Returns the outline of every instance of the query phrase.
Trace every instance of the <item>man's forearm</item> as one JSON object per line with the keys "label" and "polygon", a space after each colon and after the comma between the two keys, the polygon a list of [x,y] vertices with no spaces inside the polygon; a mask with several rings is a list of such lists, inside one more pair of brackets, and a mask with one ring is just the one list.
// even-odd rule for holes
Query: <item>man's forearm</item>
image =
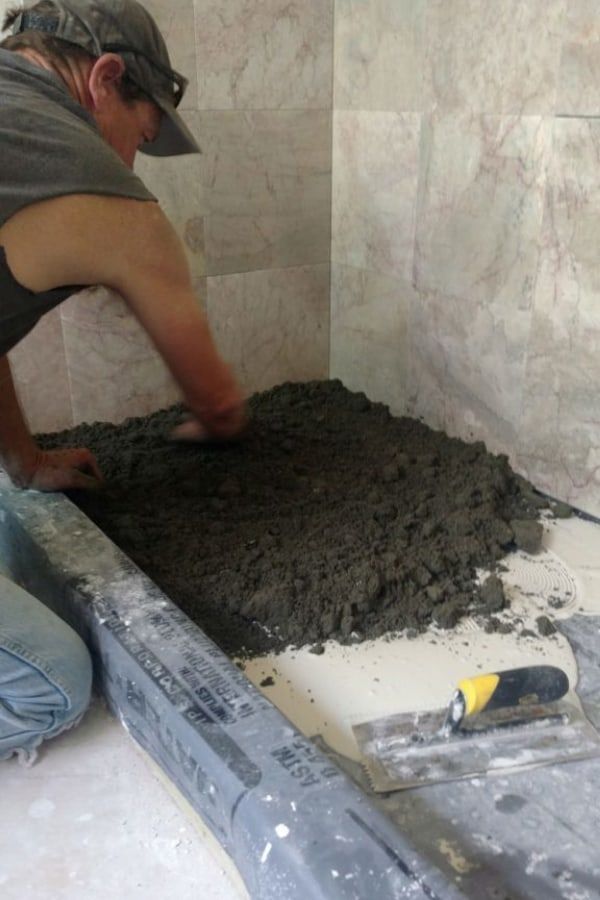
{"label": "man's forearm", "polygon": [[14,481],[20,481],[22,476],[34,462],[37,452],[37,448],[30,434],[24,419],[17,396],[7,356],[0,356],[0,461]]}
{"label": "man's forearm", "polygon": [[191,310],[189,315],[184,314],[180,317],[172,315],[169,322],[156,335],[156,345],[182,390],[186,400],[193,411],[199,414],[210,409],[217,413],[220,403],[228,397],[233,385],[233,379],[229,367],[225,365],[216,348],[207,321],[199,310]]}

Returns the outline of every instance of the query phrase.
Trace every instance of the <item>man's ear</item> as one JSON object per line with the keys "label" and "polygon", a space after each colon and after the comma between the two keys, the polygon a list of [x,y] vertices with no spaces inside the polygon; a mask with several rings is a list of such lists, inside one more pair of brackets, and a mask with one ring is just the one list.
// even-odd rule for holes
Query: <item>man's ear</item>
{"label": "man's ear", "polygon": [[113,93],[120,83],[126,67],[122,57],[114,53],[106,53],[96,60],[89,74],[88,83],[89,91],[95,110],[101,110],[107,100]]}

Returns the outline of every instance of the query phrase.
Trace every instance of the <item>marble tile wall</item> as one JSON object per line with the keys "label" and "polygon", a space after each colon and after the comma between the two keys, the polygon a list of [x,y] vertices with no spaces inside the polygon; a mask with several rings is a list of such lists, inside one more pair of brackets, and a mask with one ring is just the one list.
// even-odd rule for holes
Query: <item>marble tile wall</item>
{"label": "marble tile wall", "polygon": [[151,345],[145,333],[130,314],[121,298],[100,286],[70,298],[62,305],[62,324],[69,377],[74,424],[84,421],[120,421],[132,416],[145,414],[178,401],[178,391],[161,359]]}
{"label": "marble tile wall", "polygon": [[31,430],[42,432],[69,428],[73,423],[73,415],[69,376],[67,368],[63,327],[60,310],[55,309],[40,320],[35,329],[9,353],[10,364],[18,394]]}
{"label": "marble tile wall", "polygon": [[599,123],[586,117],[600,115],[600,9],[592,0],[335,0],[331,374],[387,403],[461,437],[484,439],[493,451],[508,453],[513,463],[540,487],[591,512],[600,514],[600,392],[598,388],[600,257],[597,244],[600,219]]}
{"label": "marble tile wall", "polygon": [[215,338],[227,358],[235,359],[238,375],[249,391],[264,390],[285,380],[299,381],[326,378],[329,347],[329,300],[330,270],[328,264],[320,264],[249,272],[211,278],[208,299],[208,311]]}
{"label": "marble tile wall", "polygon": [[492,450],[513,452],[520,424],[522,390],[537,267],[551,133],[548,119],[538,116],[485,116],[469,113],[431,114],[424,125],[420,180],[420,192],[414,256],[414,281],[420,300],[413,308],[411,329],[410,402],[412,409],[432,423],[467,436],[471,433],[484,437]]}
{"label": "marble tile wall", "polygon": [[[199,300],[248,391],[288,378],[318,377],[330,372],[390,405],[464,437],[483,438],[544,489],[600,514],[600,396],[596,384],[600,271],[596,249],[600,209],[599,133],[593,116],[600,116],[600,13],[593,0],[313,0],[145,0],[169,39],[175,65],[192,77],[182,110],[204,149],[203,156],[166,160],[140,159],[139,172],[159,198],[184,242]],[[170,401],[178,392],[120,299],[100,290],[73,299],[12,354],[16,375],[33,426],[43,428],[99,417],[116,420]],[[50,371],[45,355],[53,358],[56,399],[36,387],[38,370]],[[331,266],[330,323],[328,281]]]}
{"label": "marble tile wall", "polygon": [[342,379],[347,385],[364,391],[375,399],[385,399],[396,412],[403,411],[407,401],[407,357],[409,342],[407,322],[413,299],[412,274],[421,132],[420,115],[412,113],[373,112],[336,109],[334,117],[333,167],[331,334],[331,374]]}
{"label": "marble tile wall", "polygon": [[199,108],[208,110],[289,109],[331,109],[331,73],[333,53],[333,4],[330,0],[228,0],[194,0],[196,19],[195,37],[197,52]]}
{"label": "marble tile wall", "polygon": [[[331,179],[333,0],[227,0],[143,0],[166,37],[174,66],[191,80],[180,109],[203,149],[203,155],[156,160],[139,154],[135,169],[159,200],[183,241],[200,305],[206,309],[214,331],[247,392],[288,379],[326,377],[329,368],[329,268],[331,237]],[[117,421],[170,403],[179,395],[164,366],[119,297],[98,289],[70,299],[45,328],[45,337],[31,335],[14,353],[13,365],[26,413],[34,430],[99,419]],[[36,352],[41,339],[63,377],[56,377],[56,397],[36,386],[44,382],[47,365]]]}
{"label": "marble tile wall", "polygon": [[598,236],[600,232],[600,178],[598,168],[600,148],[600,119],[556,118],[553,127],[553,155],[549,173],[538,276],[536,283],[524,391],[523,412],[518,444],[518,464],[545,490],[558,494],[577,506],[598,514],[600,507],[600,258],[598,251]]}

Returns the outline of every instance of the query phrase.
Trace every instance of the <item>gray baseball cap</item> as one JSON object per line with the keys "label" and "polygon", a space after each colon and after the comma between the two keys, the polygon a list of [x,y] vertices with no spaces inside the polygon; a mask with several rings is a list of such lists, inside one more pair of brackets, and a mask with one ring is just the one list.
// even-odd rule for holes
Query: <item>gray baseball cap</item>
{"label": "gray baseball cap", "polygon": [[[41,11],[37,3],[23,10],[14,23],[13,34],[29,31],[42,31],[80,47],[96,57],[112,52],[119,54],[124,60],[128,77],[157,104],[164,113],[159,135],[154,142],[142,145],[141,151],[154,156],[167,156],[201,152],[195,139],[176,109],[186,89],[187,79],[172,69],[166,43],[150,13],[137,0],[47,0]],[[55,8],[52,12],[46,12],[48,2]]]}

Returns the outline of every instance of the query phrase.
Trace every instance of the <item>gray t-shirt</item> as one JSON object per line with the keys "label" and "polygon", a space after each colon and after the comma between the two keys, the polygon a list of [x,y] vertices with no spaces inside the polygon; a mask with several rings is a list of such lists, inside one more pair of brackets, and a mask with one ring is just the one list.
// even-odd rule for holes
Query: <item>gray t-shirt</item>
{"label": "gray t-shirt", "polygon": [[[101,136],[92,117],[72,98],[60,78],[12,52],[0,49],[0,226],[22,208],[46,199],[72,194],[91,194],[124,197],[147,201],[156,199]],[[7,265],[4,249],[0,246],[0,356],[4,354],[31,330],[44,313],[84,286],[67,286],[36,295],[16,282]]]}

